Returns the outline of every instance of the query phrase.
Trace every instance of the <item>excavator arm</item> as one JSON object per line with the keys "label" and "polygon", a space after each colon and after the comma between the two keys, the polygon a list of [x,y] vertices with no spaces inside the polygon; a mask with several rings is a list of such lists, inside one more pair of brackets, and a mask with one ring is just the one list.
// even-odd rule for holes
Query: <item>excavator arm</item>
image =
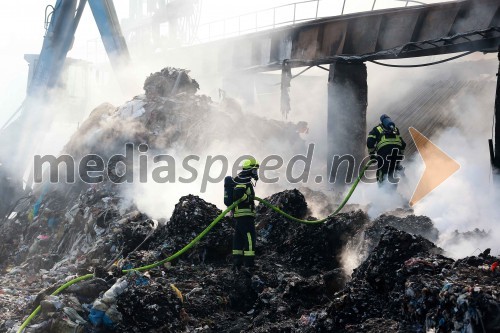
{"label": "excavator arm", "polygon": [[89,4],[102,39],[104,46],[114,70],[116,73],[120,73],[130,62],[130,58],[128,48],[121,29],[114,5],[112,0],[89,0]]}
{"label": "excavator arm", "polygon": [[[44,37],[43,45],[33,70],[33,74],[28,85],[26,97],[22,105],[0,131],[0,139],[2,143],[0,147],[0,163],[1,173],[9,176],[0,178],[0,192],[14,199],[14,195],[8,195],[6,192],[13,188],[20,191],[23,176],[31,162],[37,143],[43,140],[44,134],[51,126],[54,116],[52,111],[46,109],[54,99],[50,97],[59,85],[67,54],[71,49],[74,41],[75,33],[86,5],[87,0],[57,0],[55,6],[47,6],[52,11],[46,14],[46,33]],[[127,46],[120,27],[114,5],[112,0],[88,0],[94,17],[113,68],[117,72],[128,65],[130,58]],[[16,180],[16,186],[4,186],[8,179]]]}

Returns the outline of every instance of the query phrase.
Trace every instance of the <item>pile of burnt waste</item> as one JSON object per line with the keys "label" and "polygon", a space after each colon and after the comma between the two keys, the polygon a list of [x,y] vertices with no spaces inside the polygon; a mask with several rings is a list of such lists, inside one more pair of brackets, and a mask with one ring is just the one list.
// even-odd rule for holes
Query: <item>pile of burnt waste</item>
{"label": "pile of burnt waste", "polygon": [[[217,207],[193,195],[181,197],[169,221],[156,221],[137,211],[120,211],[118,198],[112,188],[103,186],[89,189],[74,198],[75,205],[63,205],[72,195],[62,195],[56,191],[47,193],[42,208],[47,212],[30,221],[29,213],[19,215],[16,221],[9,220],[1,226],[2,248],[1,305],[3,309],[0,332],[13,332],[38,304],[43,309],[25,332],[328,332],[424,332],[432,328],[440,332],[468,330],[494,332],[498,330],[499,307],[499,276],[489,268],[498,259],[486,253],[456,261],[443,256],[442,251],[426,238],[387,226],[379,227],[386,221],[398,221],[406,229],[420,219],[428,222],[426,233],[434,236],[432,223],[423,217],[408,216],[404,218],[383,216],[373,222],[361,211],[342,213],[319,225],[307,225],[289,221],[270,209],[259,205],[256,220],[258,227],[257,269],[253,274],[233,270],[230,263],[232,219],[227,216],[197,245],[174,261],[144,272],[120,273],[124,269],[139,267],[162,259],[186,245],[222,212]],[[373,245],[367,257],[350,277],[342,270],[340,257],[348,241],[366,234],[365,242]],[[294,216],[311,220],[304,196],[297,190],[288,190],[271,195],[267,200]],[[75,276],[94,272],[95,278],[74,285],[58,296],[49,296],[57,287]],[[47,227],[49,218],[66,218]]]}
{"label": "pile of burnt waste", "polygon": [[[142,332],[423,332],[433,329],[437,332],[499,332],[499,271],[490,269],[498,259],[487,253],[455,261],[446,257],[434,244],[438,235],[431,219],[408,212],[383,215],[372,221],[366,213],[354,206],[320,224],[303,224],[291,221],[261,204],[257,209],[257,266],[254,272],[233,270],[231,263],[233,219],[226,216],[197,244],[173,261],[141,272],[132,270],[167,258],[188,244],[222,212],[220,208],[194,195],[181,195],[169,219],[154,219],[131,203],[118,184],[107,180],[98,184],[53,184],[40,186],[31,194],[18,199],[12,213],[0,221],[0,332],[16,332],[23,321],[40,305],[41,311],[24,331],[33,333]],[[184,69],[167,68],[146,79],[144,94],[117,108],[106,103],[96,109],[66,145],[65,152],[77,158],[89,154],[99,154],[103,157],[122,152],[125,143],[147,143],[150,148],[168,152],[179,147],[193,154],[205,148],[207,142],[233,142],[234,146],[256,145],[264,149],[282,141],[292,149],[304,147],[297,125],[252,116],[251,126],[247,126],[247,115],[227,101],[222,110],[206,96],[197,95],[198,85]],[[315,221],[312,211],[328,214],[335,208],[331,200],[320,192],[303,189],[281,191],[265,199],[294,217]],[[94,277],[73,285],[56,296],[50,296],[58,287],[75,278],[89,274]],[[345,268],[346,249],[361,264],[352,272]],[[239,135],[224,131],[220,128],[236,128]],[[259,129],[271,135],[259,135]]]}
{"label": "pile of burnt waste", "polygon": [[343,330],[350,332],[402,332],[427,332],[431,330],[438,332],[497,332],[500,328],[499,275],[496,270],[491,271],[491,265],[499,259],[491,256],[488,250],[476,257],[470,257],[456,261],[442,255],[442,250],[429,241],[420,236],[410,234],[387,226],[377,245],[367,258],[352,274],[352,280],[348,282],[344,289],[336,294],[327,311],[328,315],[317,325],[318,331]]}
{"label": "pile of burnt waste", "polygon": [[306,145],[300,134],[302,127],[306,126],[304,122],[293,123],[274,120],[243,112],[236,102],[228,103],[224,99],[216,103],[210,97],[197,93],[200,85],[188,75],[189,70],[167,67],[160,71],[152,74],[144,82],[144,94],[136,96],[131,100],[118,107],[105,103],[94,109],[65,146],[63,152],[77,159],[88,154],[97,154],[107,161],[112,155],[125,153],[125,145],[129,143],[134,144],[136,149],[141,144],[147,144],[150,152],[170,153],[170,151],[183,151],[186,155],[193,154],[202,155],[207,149],[207,143],[230,142],[232,147],[257,146],[263,154],[275,154],[277,142],[288,147],[291,153],[305,153]]}

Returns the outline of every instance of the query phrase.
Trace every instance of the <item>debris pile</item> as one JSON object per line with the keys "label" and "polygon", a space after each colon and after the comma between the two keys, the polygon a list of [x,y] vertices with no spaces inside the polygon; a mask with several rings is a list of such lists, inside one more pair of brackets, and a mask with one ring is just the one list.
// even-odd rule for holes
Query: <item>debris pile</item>
{"label": "debris pile", "polygon": [[[151,242],[150,249],[154,250],[160,248],[165,255],[171,254],[180,249],[187,244],[186,240],[193,239],[205,229],[222,211],[215,206],[194,195],[189,195],[180,198],[179,202],[176,206],[168,223],[160,228]],[[225,260],[225,256],[232,252],[232,221],[226,216],[219,224],[219,226],[213,230],[183,257],[195,263],[202,263]]]}
{"label": "debris pile", "polygon": [[448,234],[446,238],[441,240],[444,247],[455,246],[455,247],[459,246],[464,243],[473,243],[480,244],[486,242],[491,242],[494,236],[491,230],[485,231],[487,230],[483,230],[476,228],[472,230],[463,232],[456,230],[453,232]]}
{"label": "debris pile", "polygon": [[434,226],[433,222],[427,216],[416,216],[412,214],[401,217],[383,214],[375,219],[371,225],[365,229],[364,229],[362,234],[357,236],[361,238],[362,248],[359,249],[365,259],[367,257],[377,244],[381,235],[385,232],[385,227],[389,226],[408,233],[422,236],[424,238],[432,242],[436,242],[438,239],[439,231]]}
{"label": "debris pile", "polygon": [[153,279],[144,279],[144,281],[137,280],[132,282],[117,299],[116,316],[116,330],[120,332],[143,332],[147,331],[168,332],[177,332],[182,331],[181,316],[181,311],[182,307],[181,298],[177,296],[176,290],[163,280],[156,281]]}
{"label": "debris pile", "polygon": [[[207,155],[207,143],[231,142],[232,147],[258,146],[262,154],[276,154],[276,141],[288,146],[291,154],[303,153],[306,148],[295,123],[278,121],[247,114],[236,108],[229,109],[213,102],[209,96],[195,94],[199,87],[198,83],[187,74],[190,71],[168,67],[159,72],[151,74],[146,80],[144,85],[145,93],[116,108],[107,103],[101,105],[94,110],[64,148],[64,152],[77,159],[89,154],[97,154],[107,161],[112,155],[125,153],[125,143],[133,143],[136,148],[141,144],[147,144],[150,151],[158,151],[163,154],[181,150],[187,154]],[[251,116],[251,123],[247,120]]]}
{"label": "debris pile", "polygon": [[351,280],[342,291],[335,295],[335,299],[329,307],[329,317],[317,325],[319,330],[344,330],[352,332],[364,331],[375,323],[387,323],[384,332],[426,332],[430,329],[434,329],[438,332],[465,331],[474,331],[495,332],[499,329],[498,320],[500,313],[498,288],[500,284],[498,274],[489,269],[492,262],[497,259],[487,255],[462,259],[455,262],[441,254],[442,250],[420,236],[412,235],[387,226],[378,244],[365,261],[354,272]]}
{"label": "debris pile", "polygon": [[188,75],[189,71],[177,68],[167,67],[158,72],[152,74],[145,80],[144,87],[145,94],[149,98],[173,96],[179,94],[195,95],[200,88],[198,83]]}
{"label": "debris pile", "polygon": [[[371,221],[366,213],[353,207],[321,224],[309,225],[292,222],[267,207],[259,205],[257,209],[257,266],[255,272],[235,271],[231,266],[232,218],[226,217],[198,244],[175,260],[143,272],[131,270],[167,258],[190,242],[222,212],[218,207],[194,195],[181,195],[169,220],[155,220],[128,201],[118,185],[107,180],[99,184],[43,185],[31,196],[19,202],[14,215],[0,224],[0,333],[17,331],[22,321],[40,304],[40,314],[25,331],[30,333],[111,332],[422,332],[435,328],[437,332],[468,331],[499,332],[499,269],[490,269],[498,259],[485,252],[478,256],[455,261],[446,257],[433,243],[438,236],[431,219],[406,213],[399,216],[388,214]],[[224,128],[238,128],[242,147],[246,139],[264,147],[271,140],[289,140],[291,145],[303,145],[294,124],[268,121],[255,116],[251,128],[241,127],[243,114],[238,110],[221,112],[209,98],[195,95],[199,85],[182,70],[167,68],[149,77],[144,85],[146,93],[116,109],[107,103],[96,109],[66,146],[65,151],[78,158],[88,153],[100,154],[104,157],[121,152],[125,143],[147,143],[150,148],[168,152],[176,146],[194,152],[213,140],[227,140],[232,135],[216,129],[224,122]],[[285,190],[266,199],[292,216],[313,221],[310,205],[300,190]],[[306,195],[318,211],[330,213],[333,207],[320,193],[309,191]],[[361,263],[351,275],[346,273],[343,258],[348,247]],[[94,274],[93,278],[73,285],[57,296],[50,296],[62,284],[84,274]],[[258,135],[252,131],[271,128],[275,138]]]}
{"label": "debris pile", "polygon": [[[340,261],[339,254],[347,241],[360,231],[369,221],[368,215],[360,210],[347,213],[342,213],[330,218],[327,222],[313,226],[298,223],[290,220],[269,208],[265,206],[258,206],[257,211],[257,218],[259,231],[264,245],[264,255],[273,261],[294,266],[301,269],[303,275],[315,274],[340,268]],[[296,190],[287,190],[273,195],[266,200],[284,211],[297,218],[306,218],[308,207],[303,194]],[[316,220],[312,216],[307,219]]]}
{"label": "debris pile", "polygon": [[[110,193],[101,188],[86,191],[75,199],[88,207],[73,210],[74,221],[61,226],[89,240],[77,242],[82,250],[75,252],[61,252],[52,268],[40,269],[26,260],[13,268],[14,255],[8,257],[9,271],[1,277],[2,284],[1,303],[7,311],[2,314],[1,332],[10,332],[39,303],[42,307],[41,314],[27,332],[161,332],[197,331],[215,332],[326,331],[367,332],[377,331],[383,324],[385,332],[421,331],[434,326],[444,332],[483,323],[486,332],[495,332],[499,306],[498,295],[499,286],[498,273],[490,270],[491,264],[498,259],[486,254],[457,261],[444,257],[442,251],[425,238],[386,226],[367,258],[354,272],[350,282],[340,267],[339,257],[348,240],[378,225],[377,220],[373,222],[361,211],[340,214],[321,225],[303,225],[287,221],[274,212],[259,206],[257,223],[267,223],[267,227],[258,231],[258,270],[252,275],[233,271],[227,260],[231,252],[231,221],[227,217],[197,246],[174,262],[142,273],[132,272],[123,276],[121,270],[148,264],[164,258],[189,242],[221,212],[216,207],[195,196],[189,195],[181,198],[168,222],[164,223],[151,220],[137,211],[121,212],[111,204]],[[298,190],[275,193],[269,200],[285,211],[298,217],[307,216],[307,204]],[[76,274],[95,272],[95,279],[75,284],[59,296],[48,296],[58,286]],[[49,254],[63,244],[56,236],[52,235],[52,244],[43,252]],[[408,217],[409,221],[399,220],[403,226],[423,217]],[[45,204],[49,205],[58,197],[52,194]],[[364,241],[373,243],[374,232]],[[111,217],[100,214],[107,209]]]}
{"label": "debris pile", "polygon": [[409,233],[419,235],[432,242],[436,242],[438,240],[439,232],[434,226],[432,220],[425,216],[416,216],[412,214],[404,217],[397,217],[393,215],[389,215],[383,214],[374,220],[373,224],[366,230],[366,236],[376,242],[384,231],[384,227],[390,226]]}

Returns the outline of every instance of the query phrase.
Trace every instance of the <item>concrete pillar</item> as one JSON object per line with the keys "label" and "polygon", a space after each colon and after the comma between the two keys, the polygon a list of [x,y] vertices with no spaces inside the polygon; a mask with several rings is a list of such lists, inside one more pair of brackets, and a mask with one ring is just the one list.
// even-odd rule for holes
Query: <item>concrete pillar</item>
{"label": "concrete pillar", "polygon": [[499,69],[497,75],[496,97],[495,100],[495,134],[494,136],[495,140],[495,144],[494,153],[495,151],[494,160],[494,166],[500,169],[500,46],[499,49],[498,55],[499,65]]}
{"label": "concrete pillar", "polygon": [[[328,107],[327,130],[328,168],[329,180],[333,185],[334,189],[341,191],[345,189],[345,182],[346,176],[352,175],[353,179],[358,175],[359,169],[359,164],[366,155],[366,136],[367,84],[367,71],[365,63],[356,63],[334,62],[330,67],[328,82]],[[352,158],[349,159],[353,165],[347,166],[348,162],[341,163],[339,168],[336,168],[337,163],[333,163],[334,156],[341,156],[347,154],[354,157],[354,163],[352,163]]]}

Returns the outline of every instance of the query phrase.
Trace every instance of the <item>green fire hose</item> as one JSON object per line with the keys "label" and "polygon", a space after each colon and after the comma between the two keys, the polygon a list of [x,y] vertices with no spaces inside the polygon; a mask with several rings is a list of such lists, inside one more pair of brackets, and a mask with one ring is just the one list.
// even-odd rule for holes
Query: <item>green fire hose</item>
{"label": "green fire hose", "polygon": [[305,220],[299,219],[288,214],[277,207],[266,201],[258,197],[255,197],[255,201],[256,200],[280,214],[284,216],[289,219],[299,223],[310,224],[318,224],[326,222],[331,217],[339,213],[342,209],[347,203],[364,175],[366,171],[373,161],[371,159],[362,169],[358,176],[351,187],[349,191],[337,209],[333,213],[329,215],[325,218],[318,220]]}
{"label": "green fire hose", "polygon": [[[134,269],[122,270],[123,275],[133,271],[144,271],[152,269],[162,265],[175,259],[186,252],[202,239],[216,224],[242,201],[243,198],[238,200],[228,207],[220,214],[197,236],[180,250],[168,257],[160,261]],[[362,178],[367,169],[371,165],[372,161],[369,161],[364,167],[350,189],[348,193],[340,205],[334,212],[324,219],[311,221],[299,219],[290,215],[268,202],[258,197],[255,197],[256,200],[287,218],[296,222],[308,224],[317,224],[326,222],[331,217],[335,215],[346,205]],[[50,295],[57,295],[72,285],[82,281],[90,279],[94,277],[93,274],[87,274],[66,282]],[[39,305],[22,324],[16,333],[21,333],[38,314],[41,310],[41,306]]]}
{"label": "green fire hose", "polygon": [[[61,286],[55,291],[50,295],[57,295],[61,292],[69,287],[74,284],[81,281],[87,280],[93,277],[93,274],[87,274],[69,281]],[[39,305],[23,323],[17,332],[19,333],[21,332],[28,326],[32,319],[34,319],[41,310],[41,306]]]}
{"label": "green fire hose", "polygon": [[[217,223],[243,200],[243,198],[235,202],[220,214],[212,221],[210,225],[205,228],[202,232],[189,243],[180,250],[174,254],[162,260],[149,265],[133,269],[125,270],[121,271],[124,275],[132,271],[142,271],[149,270],[162,265],[168,262],[173,260],[183,254],[201,240]],[[55,296],[75,283],[93,278],[93,274],[89,274],[76,278],[59,287],[54,293],[50,294]],[[21,333],[37,315],[41,310],[40,304],[23,323],[18,330],[17,333]]]}

